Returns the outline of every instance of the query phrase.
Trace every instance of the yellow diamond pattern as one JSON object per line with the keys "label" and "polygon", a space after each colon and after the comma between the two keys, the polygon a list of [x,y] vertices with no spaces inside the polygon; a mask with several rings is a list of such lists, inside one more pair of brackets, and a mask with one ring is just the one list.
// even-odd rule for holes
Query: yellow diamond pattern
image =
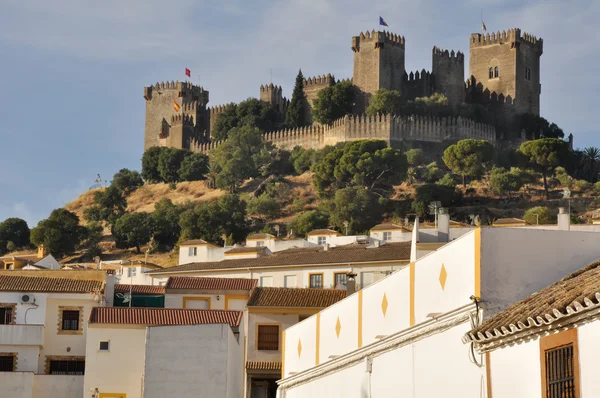
{"label": "yellow diamond pattern", "polygon": [[338,336],[338,339],[340,334],[341,328],[341,323],[339,317],[340,316],[338,316],[335,328],[337,338]]}
{"label": "yellow diamond pattern", "polygon": [[301,340],[299,338],[298,343],[297,349],[298,353],[298,357],[300,357],[301,356],[302,348]]}
{"label": "yellow diamond pattern", "polygon": [[440,271],[439,280],[442,290],[444,290],[446,282],[447,276],[447,272],[444,265],[443,263]]}
{"label": "yellow diamond pattern", "polygon": [[388,302],[387,297],[385,291],[382,300],[381,307],[384,318],[386,315],[387,310],[388,306]]}

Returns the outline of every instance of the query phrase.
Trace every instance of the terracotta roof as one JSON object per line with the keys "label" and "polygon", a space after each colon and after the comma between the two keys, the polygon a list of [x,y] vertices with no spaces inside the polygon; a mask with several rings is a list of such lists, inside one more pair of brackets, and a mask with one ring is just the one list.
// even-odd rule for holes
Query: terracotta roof
{"label": "terracotta roof", "polygon": [[268,267],[303,265],[342,264],[387,261],[409,261],[411,242],[398,242],[396,243],[387,243],[376,248],[368,248],[368,244],[352,244],[330,248],[326,250],[321,246],[317,246],[302,248],[293,248],[277,252],[270,256],[264,256],[248,259],[235,259],[213,262],[190,263],[154,271],[146,271],[151,274],[171,272],[224,269]]}
{"label": "terracotta roof", "polygon": [[267,249],[266,247],[262,246],[258,246],[256,247],[235,247],[229,250],[224,253],[225,255],[230,254],[252,253],[264,253]]}
{"label": "terracotta roof", "polygon": [[243,311],[225,310],[174,309],[172,308],[139,308],[117,307],[94,307],[90,313],[89,320],[90,323],[112,324],[129,324],[155,326],[164,325],[186,325],[209,324],[228,324],[232,327],[239,327],[242,317]]}
{"label": "terracotta roof", "polygon": [[256,234],[252,234],[247,237],[246,240],[258,240],[275,239],[279,239],[273,235],[266,233],[258,233]]}
{"label": "terracotta roof", "polygon": [[516,218],[501,218],[496,220],[491,224],[493,225],[497,225],[516,224],[522,224],[524,225],[529,224],[524,220]]}
{"label": "terracotta roof", "polygon": [[200,245],[209,244],[209,243],[201,239],[195,239],[193,240],[188,240],[181,243],[180,246],[195,245]]}
{"label": "terracotta roof", "polygon": [[377,225],[370,229],[370,231],[379,231],[398,230],[402,230],[406,232],[410,232],[412,231],[404,227],[389,223],[383,223],[385,224],[381,224]]}
{"label": "terracotta roof", "polygon": [[475,341],[483,343],[522,332],[528,329],[542,327],[548,328],[553,323],[563,318],[600,307],[600,261],[596,261],[584,268],[573,273],[553,284],[512,305],[505,310],[493,316],[477,328],[466,334],[462,341]]}
{"label": "terracotta roof", "polygon": [[166,287],[168,289],[189,289],[212,290],[251,290],[256,287],[257,281],[256,279],[241,278],[219,278],[197,277],[170,277],[167,282]]}
{"label": "terracotta roof", "polygon": [[131,290],[133,294],[142,295],[156,295],[165,294],[165,286],[138,285],[120,284],[115,284],[114,289],[115,293],[130,293],[130,287],[131,285]]}
{"label": "terracotta roof", "polygon": [[339,232],[334,230],[328,229],[316,229],[311,231],[306,235],[310,236],[323,235],[330,235],[334,234],[338,236],[339,236],[343,235]]}
{"label": "terracotta roof", "polygon": [[281,370],[281,362],[276,362],[254,361],[247,361],[246,364],[246,369],[251,370]]}
{"label": "terracotta roof", "polygon": [[33,276],[20,276],[0,275],[0,291],[24,292],[71,293],[89,293],[103,288],[103,282],[96,280],[80,280],[64,278],[39,277]]}
{"label": "terracotta roof", "polygon": [[268,287],[257,287],[253,292],[247,304],[250,307],[297,307],[304,308],[308,307],[323,308],[327,307],[345,298],[347,294],[346,290],[328,289],[300,288]]}

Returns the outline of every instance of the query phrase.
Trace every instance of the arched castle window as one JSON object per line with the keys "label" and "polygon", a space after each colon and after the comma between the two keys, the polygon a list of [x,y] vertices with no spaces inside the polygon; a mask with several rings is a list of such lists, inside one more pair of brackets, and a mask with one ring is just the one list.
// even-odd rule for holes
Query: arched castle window
{"label": "arched castle window", "polygon": [[491,80],[494,76],[493,75],[493,69],[491,66],[489,69],[489,77]]}
{"label": "arched castle window", "polygon": [[496,66],[494,68],[494,76],[495,78],[499,77],[499,68],[500,67]]}

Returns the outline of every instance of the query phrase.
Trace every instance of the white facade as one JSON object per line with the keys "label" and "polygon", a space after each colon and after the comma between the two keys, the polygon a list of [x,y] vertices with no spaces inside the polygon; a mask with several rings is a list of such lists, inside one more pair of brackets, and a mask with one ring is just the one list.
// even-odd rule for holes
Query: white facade
{"label": "white facade", "polygon": [[198,243],[200,244],[181,245],[179,249],[179,260],[178,265],[199,262],[204,262],[221,261],[225,259],[224,253],[233,247],[219,247],[205,243]]}

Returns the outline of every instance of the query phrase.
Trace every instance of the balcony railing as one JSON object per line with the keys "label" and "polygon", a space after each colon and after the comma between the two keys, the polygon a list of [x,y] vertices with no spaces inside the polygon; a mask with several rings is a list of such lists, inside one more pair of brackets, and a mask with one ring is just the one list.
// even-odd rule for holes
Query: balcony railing
{"label": "balcony railing", "polygon": [[8,324],[10,325],[0,325],[0,345],[24,345],[43,346],[44,326],[41,325]]}

